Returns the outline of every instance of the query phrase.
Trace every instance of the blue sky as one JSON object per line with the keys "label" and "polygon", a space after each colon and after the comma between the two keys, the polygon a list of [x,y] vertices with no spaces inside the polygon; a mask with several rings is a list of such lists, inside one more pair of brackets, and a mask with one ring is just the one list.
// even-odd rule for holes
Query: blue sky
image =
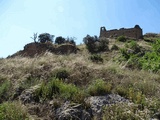
{"label": "blue sky", "polygon": [[61,36],[66,37],[68,36],[73,37],[77,37],[76,44],[83,43],[83,39],[87,34],[94,35],[99,35],[99,31],[101,26],[105,26],[107,30],[112,29],[118,29],[123,27],[128,28],[134,27],[138,23],[142,29],[144,34],[148,32],[160,33],[160,9],[159,4],[160,6],[160,0],[0,0],[0,41],[1,39],[0,48],[0,57],[6,57],[20,50],[23,50],[24,45],[34,41],[29,37],[33,37],[33,33],[38,33],[38,34],[46,32],[56,36]]}

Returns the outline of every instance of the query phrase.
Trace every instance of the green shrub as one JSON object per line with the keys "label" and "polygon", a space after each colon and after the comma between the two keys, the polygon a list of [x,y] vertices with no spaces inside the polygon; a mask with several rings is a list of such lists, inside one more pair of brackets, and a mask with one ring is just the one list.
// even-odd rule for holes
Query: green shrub
{"label": "green shrub", "polygon": [[120,36],[116,39],[121,42],[126,42],[126,37],[124,36]]}
{"label": "green shrub", "polygon": [[90,53],[94,53],[103,52],[109,50],[108,46],[109,40],[105,38],[98,38],[97,36],[93,36],[87,35],[87,36],[83,38],[83,40],[85,44],[87,49]]}
{"label": "green shrub", "polygon": [[38,36],[38,40],[40,43],[53,42],[54,35],[50,35],[49,33],[43,33]]}
{"label": "green shrub", "polygon": [[160,61],[159,63],[160,59],[160,40],[158,40],[160,39],[156,40],[156,42],[152,44],[152,51],[150,52],[146,52],[146,53],[139,61],[141,65],[142,69],[143,69],[155,72],[160,70]]}
{"label": "green shrub", "polygon": [[108,51],[109,50],[108,43],[109,45],[109,40],[106,38],[99,38],[99,45],[97,45],[98,49],[98,53],[99,52],[103,51],[101,52],[105,51]]}
{"label": "green shrub", "polygon": [[111,48],[111,50],[119,50],[119,47],[118,46],[114,44]]}
{"label": "green shrub", "polygon": [[104,63],[103,62],[103,57],[102,59],[101,55],[98,54],[94,54],[90,56],[90,60],[93,62],[99,63],[98,62]]}
{"label": "green shrub", "polygon": [[55,77],[61,80],[63,80],[69,77],[69,72],[65,69],[58,69],[55,74]]}
{"label": "green shrub", "polygon": [[29,118],[28,118],[26,110],[24,109],[20,103],[16,102],[10,103],[12,102],[7,102],[0,104],[0,120],[29,120]]}
{"label": "green shrub", "polygon": [[106,82],[100,79],[96,79],[98,80],[92,82],[88,87],[88,93],[93,96],[100,95],[104,95],[110,93],[111,93],[111,91],[112,85],[110,83],[106,83]]}
{"label": "green shrub", "polygon": [[123,48],[121,49],[120,50],[120,51],[122,55],[122,57],[126,60],[127,60],[131,57],[130,56],[127,51],[127,49]]}
{"label": "green shrub", "polygon": [[4,81],[0,81],[1,82],[0,87],[0,102],[2,102],[4,100],[10,99],[9,98],[11,94],[11,85],[10,81],[9,81],[5,79],[2,80]]}
{"label": "green shrub", "polygon": [[146,101],[145,100],[145,96],[144,93],[143,95],[141,91],[137,90],[136,90],[132,87],[128,87],[128,88],[124,86],[117,86],[115,90],[115,94],[116,93],[120,95],[133,101],[134,103],[144,105]]}
{"label": "green shrub", "polygon": [[65,43],[66,40],[64,40],[66,39],[61,36],[58,37],[56,37],[55,42],[57,44],[61,44]]}
{"label": "green shrub", "polygon": [[129,44],[129,48],[133,50],[133,54],[137,54],[137,53],[141,52],[141,48],[137,43],[137,42],[132,40]]}
{"label": "green shrub", "polygon": [[30,87],[35,85],[39,83],[40,82],[38,78],[31,76],[30,76],[24,80],[20,85],[20,87],[24,88],[25,89],[31,88]]}
{"label": "green shrub", "polygon": [[75,102],[82,102],[85,96],[86,96],[84,92],[79,88],[72,84],[63,83],[63,82],[59,80],[54,78],[55,79],[53,79],[49,82],[46,84],[42,84],[40,88],[36,91],[36,96],[40,98],[41,99],[52,99],[54,97],[60,97],[67,100],[73,100]]}
{"label": "green shrub", "polygon": [[102,118],[105,120],[137,120],[146,119],[146,120],[150,118],[150,112],[144,110],[144,111],[139,110],[139,106],[138,105],[130,104],[131,105],[125,104],[115,104],[113,105],[104,107],[102,115]]}

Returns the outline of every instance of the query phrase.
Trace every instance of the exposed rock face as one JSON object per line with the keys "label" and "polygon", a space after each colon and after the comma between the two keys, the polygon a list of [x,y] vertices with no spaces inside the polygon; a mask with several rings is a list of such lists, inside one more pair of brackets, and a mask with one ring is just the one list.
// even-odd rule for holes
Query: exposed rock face
{"label": "exposed rock face", "polygon": [[58,109],[57,110],[56,115],[58,120],[91,120],[91,117],[89,113],[83,109],[81,104],[72,104],[68,102],[66,102],[63,106]]}
{"label": "exposed rock face", "polygon": [[9,57],[21,56],[28,57],[33,57],[37,55],[41,55],[48,51],[52,53],[59,54],[65,54],[76,53],[77,51],[77,49],[75,45],[71,44],[54,45],[53,45],[52,43],[30,43],[24,46],[24,50],[22,50],[16,53]]}
{"label": "exposed rock face", "polygon": [[57,109],[56,114],[58,120],[66,120],[70,119],[79,120],[89,120],[93,117],[90,116],[97,116],[101,115],[102,109],[104,106],[109,105],[116,104],[124,102],[128,102],[129,104],[129,100],[126,99],[118,95],[114,94],[108,94],[110,95],[102,96],[95,96],[87,98],[86,98],[85,102],[90,106],[87,107],[90,107],[90,110],[86,111],[87,110],[83,108],[81,104],[72,104],[69,102],[67,102],[59,108]]}
{"label": "exposed rock face", "polygon": [[34,94],[36,90],[37,89],[41,86],[39,85],[35,85],[37,86],[34,86],[29,89],[24,90],[19,97],[19,98],[22,102],[22,103],[26,104],[27,103],[33,103],[37,101],[37,99]]}
{"label": "exposed rock face", "polygon": [[114,104],[125,102],[130,102],[128,100],[118,95],[114,94],[108,94],[110,95],[102,96],[94,96],[90,97],[85,100],[88,105],[89,103],[92,110],[92,114],[95,115],[101,114],[102,108],[104,106]]}

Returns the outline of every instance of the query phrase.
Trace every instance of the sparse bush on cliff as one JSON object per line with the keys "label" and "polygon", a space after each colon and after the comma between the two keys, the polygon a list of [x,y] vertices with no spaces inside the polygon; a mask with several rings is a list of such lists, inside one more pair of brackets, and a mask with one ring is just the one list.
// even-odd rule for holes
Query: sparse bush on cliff
{"label": "sparse bush on cliff", "polygon": [[11,95],[10,91],[11,87],[11,83],[7,80],[4,78],[0,78],[1,79],[0,82],[0,104],[3,100],[7,100],[10,96]]}
{"label": "sparse bush on cliff", "polygon": [[121,50],[122,58],[121,60],[127,61],[127,67],[131,68],[135,68],[147,70],[151,71],[156,72],[160,70],[160,62],[159,64],[160,58],[160,40],[156,40],[153,44],[152,42],[152,47],[150,51],[145,51],[145,49],[140,46],[135,42],[137,41],[132,41],[126,45],[126,48],[119,49]]}
{"label": "sparse bush on cliff", "polygon": [[67,43],[71,44],[76,45],[75,39],[77,38],[74,37],[67,37],[66,39],[66,43]]}
{"label": "sparse bush on cliff", "polygon": [[54,35],[50,35],[49,33],[43,33],[38,36],[38,40],[40,43],[53,42]]}
{"label": "sparse bush on cliff", "polygon": [[160,59],[160,51],[159,53],[160,49],[160,40],[157,40],[156,43],[155,42],[152,46],[152,52],[147,52],[140,60],[139,58],[140,65],[141,63],[142,69],[143,69],[155,72],[160,70],[160,61],[159,63]]}
{"label": "sparse bush on cliff", "polygon": [[83,38],[83,42],[84,42],[87,48],[90,53],[94,53],[103,52],[108,50],[108,43],[109,43],[108,39],[104,38],[98,38],[97,36],[93,36],[87,35],[87,36]]}
{"label": "sparse bush on cliff", "polygon": [[88,51],[92,53],[97,52],[97,50],[95,46],[95,44],[98,40],[98,37],[97,36],[93,36],[93,37],[89,35],[87,35],[87,36],[83,38],[83,42],[84,42],[88,50]]}
{"label": "sparse bush on cliff", "polygon": [[93,55],[91,55],[90,58],[91,61],[94,62],[99,63],[97,62],[103,63],[103,57],[102,59],[101,55],[95,54]]}
{"label": "sparse bush on cliff", "polygon": [[119,47],[118,46],[114,44],[111,48],[111,50],[119,50]]}
{"label": "sparse bush on cliff", "polygon": [[109,83],[107,83],[101,79],[97,79],[97,80],[92,82],[88,87],[88,93],[93,96],[100,95],[105,95],[109,93],[111,93],[111,91],[112,85]]}
{"label": "sparse bush on cliff", "polygon": [[64,80],[69,77],[69,72],[67,70],[63,69],[60,69],[56,71],[55,77],[61,80]]}
{"label": "sparse bush on cliff", "polygon": [[30,38],[33,39],[36,44],[37,34],[38,33],[34,33],[33,35],[34,36]]}
{"label": "sparse bush on cliff", "polygon": [[105,51],[109,50],[108,46],[109,42],[110,41],[106,38],[99,38],[99,42],[98,51]]}
{"label": "sparse bush on cliff", "polygon": [[76,45],[75,40],[77,38],[73,37],[67,37],[66,39],[61,36],[57,37],[56,36],[55,43],[55,44],[59,44],[58,45],[62,44],[67,43],[71,44]]}
{"label": "sparse bush on cliff", "polygon": [[57,37],[56,36],[55,43],[57,44],[61,44],[65,43],[65,38],[64,38],[61,36]]}
{"label": "sparse bush on cliff", "polygon": [[126,37],[124,36],[120,36],[116,39],[121,42],[126,42]]}

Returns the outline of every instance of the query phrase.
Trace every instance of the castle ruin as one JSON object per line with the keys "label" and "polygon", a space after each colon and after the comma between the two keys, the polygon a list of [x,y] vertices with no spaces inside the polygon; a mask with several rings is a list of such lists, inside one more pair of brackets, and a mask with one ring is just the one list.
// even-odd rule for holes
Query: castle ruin
{"label": "castle ruin", "polygon": [[133,28],[120,28],[119,30],[115,29],[111,30],[106,30],[105,27],[101,27],[100,30],[100,37],[105,37],[109,38],[121,36],[125,36],[129,38],[135,39],[139,39],[143,37],[142,29],[141,29],[139,25],[135,25],[135,27]]}

